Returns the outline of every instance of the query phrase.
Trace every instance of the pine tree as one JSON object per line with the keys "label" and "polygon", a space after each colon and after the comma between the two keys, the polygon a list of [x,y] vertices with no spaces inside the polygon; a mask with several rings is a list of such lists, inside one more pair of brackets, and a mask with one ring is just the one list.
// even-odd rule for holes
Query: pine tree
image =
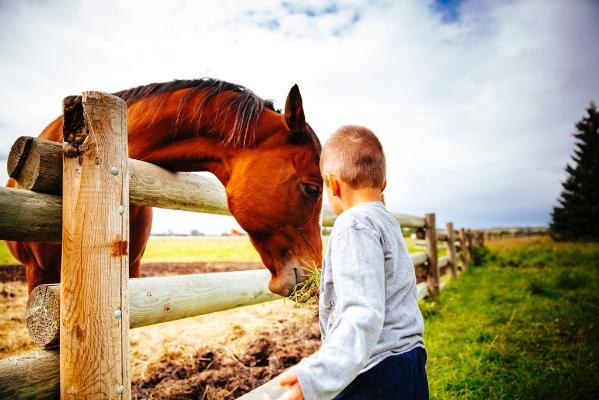
{"label": "pine tree", "polygon": [[599,240],[599,113],[594,103],[591,103],[587,110],[588,115],[576,124],[577,132],[573,135],[575,139],[575,149],[572,157],[573,165],[567,164],[566,169],[568,176],[562,185],[563,190],[558,200],[559,205],[552,210],[552,222],[550,226],[553,237],[558,240]]}

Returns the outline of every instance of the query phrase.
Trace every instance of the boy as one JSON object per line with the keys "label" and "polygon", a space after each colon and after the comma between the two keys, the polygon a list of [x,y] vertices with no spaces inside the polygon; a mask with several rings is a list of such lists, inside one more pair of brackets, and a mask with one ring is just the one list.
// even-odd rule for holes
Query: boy
{"label": "boy", "polygon": [[320,165],[330,206],[337,217],[330,238],[321,273],[319,306],[320,324],[323,340],[320,350],[281,375],[279,384],[289,388],[279,399],[283,400],[298,399],[315,400],[338,399],[428,399],[428,385],[425,367],[427,357],[423,340],[423,319],[417,304],[415,271],[406,247],[399,224],[387,210],[381,199],[386,183],[385,156],[379,140],[369,129],[358,126],[343,126],[332,135],[322,149]]}

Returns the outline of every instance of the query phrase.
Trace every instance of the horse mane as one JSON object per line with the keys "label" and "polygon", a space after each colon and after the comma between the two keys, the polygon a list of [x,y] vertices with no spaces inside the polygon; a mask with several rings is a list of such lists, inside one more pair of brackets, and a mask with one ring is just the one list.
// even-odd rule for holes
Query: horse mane
{"label": "horse mane", "polygon": [[148,97],[184,89],[192,89],[181,98],[178,108],[176,125],[178,125],[181,111],[192,97],[201,91],[205,93],[198,107],[196,121],[198,131],[203,112],[209,103],[218,95],[227,92],[232,92],[237,95],[231,97],[223,108],[217,111],[217,115],[223,112],[227,115],[232,111],[235,116],[234,125],[230,131],[225,133],[222,139],[223,143],[235,147],[249,147],[255,145],[257,140],[256,133],[256,126],[260,115],[265,107],[280,114],[280,110],[276,110],[271,100],[264,100],[245,87],[241,85],[210,78],[191,80],[174,80],[169,82],[149,84],[117,92],[112,94],[123,99],[129,105]]}

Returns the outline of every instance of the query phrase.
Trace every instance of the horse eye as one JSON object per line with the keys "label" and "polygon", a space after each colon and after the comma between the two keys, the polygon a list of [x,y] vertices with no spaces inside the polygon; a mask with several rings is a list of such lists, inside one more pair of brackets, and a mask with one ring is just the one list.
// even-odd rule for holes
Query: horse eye
{"label": "horse eye", "polygon": [[320,191],[321,193],[320,187],[316,185],[307,183],[301,183],[300,185],[302,193],[307,197],[311,198],[312,199],[317,199],[320,195]]}

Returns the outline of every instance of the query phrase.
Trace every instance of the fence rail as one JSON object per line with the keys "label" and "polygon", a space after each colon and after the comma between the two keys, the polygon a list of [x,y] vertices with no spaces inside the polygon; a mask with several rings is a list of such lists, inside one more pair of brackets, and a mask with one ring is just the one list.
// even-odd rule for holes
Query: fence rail
{"label": "fence rail", "polygon": [[[128,204],[216,214],[229,214],[224,190],[217,180],[190,173],[174,173],[146,162],[127,158],[126,106],[119,98],[97,92],[84,92],[82,96],[67,97],[64,103],[65,121],[80,120],[74,126],[82,130],[66,137],[90,133],[83,149],[77,141],[64,144],[70,150],[64,153],[62,145],[36,138],[20,137],[13,146],[8,159],[8,172],[20,185],[20,189],[0,188],[0,239],[61,242],[63,247],[62,284],[39,285],[31,295],[27,307],[27,324],[32,340],[41,346],[50,347],[60,343],[60,349],[37,351],[0,360],[0,398],[39,398],[72,397],[131,398],[130,386],[128,329],[274,300],[281,297],[268,291],[269,271],[259,270],[179,276],[127,279],[128,259],[126,248],[129,239]],[[418,299],[437,295],[449,279],[468,267],[474,246],[482,245],[483,234],[462,229],[458,233],[449,223],[444,231],[437,231],[434,213],[422,217],[393,213],[402,226],[415,228],[424,235],[426,252],[410,254],[414,266],[425,273],[426,281],[417,285]],[[322,226],[332,226],[336,217],[329,209],[323,209]],[[438,240],[446,241],[447,257],[437,257]],[[270,384],[242,398],[253,398]],[[73,152],[87,152],[86,157],[72,157]]]}

